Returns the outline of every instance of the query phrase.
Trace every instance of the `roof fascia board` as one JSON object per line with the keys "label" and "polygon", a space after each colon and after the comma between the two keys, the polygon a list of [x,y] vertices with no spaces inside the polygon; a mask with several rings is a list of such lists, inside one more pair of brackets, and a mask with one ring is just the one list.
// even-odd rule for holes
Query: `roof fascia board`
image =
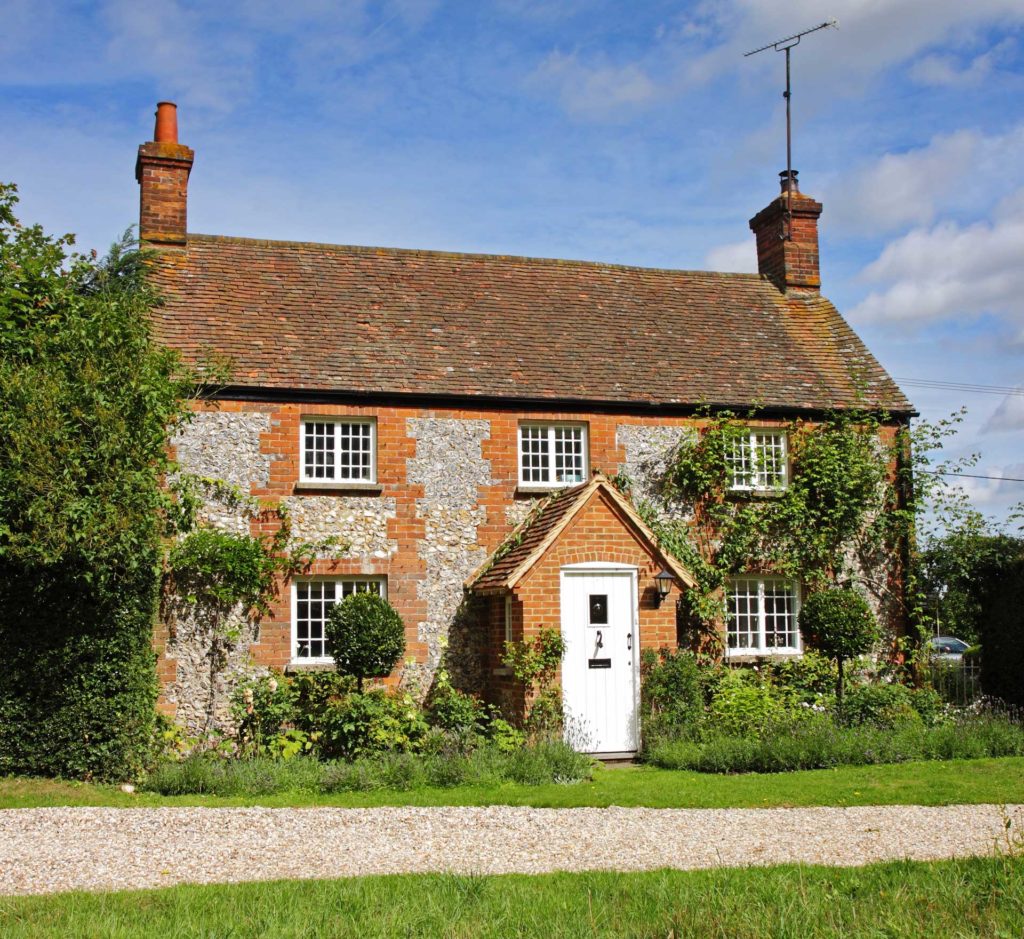
{"label": "roof fascia board", "polygon": [[[213,401],[244,401],[258,403],[341,404],[395,406],[397,402],[404,406],[432,408],[446,407],[474,410],[507,410],[513,406],[522,410],[543,411],[571,411],[593,413],[632,414],[642,413],[669,416],[697,417],[707,412],[751,412],[760,417],[821,419],[833,412],[863,410],[856,406],[829,408],[762,406],[753,403],[703,402],[696,403],[662,402],[639,400],[615,401],[579,398],[544,398],[511,396],[435,394],[378,391],[368,392],[281,388],[262,386],[223,385],[199,387],[200,398]],[[863,409],[874,416],[885,417],[894,424],[904,424],[920,414],[915,410],[892,410],[877,407]]]}

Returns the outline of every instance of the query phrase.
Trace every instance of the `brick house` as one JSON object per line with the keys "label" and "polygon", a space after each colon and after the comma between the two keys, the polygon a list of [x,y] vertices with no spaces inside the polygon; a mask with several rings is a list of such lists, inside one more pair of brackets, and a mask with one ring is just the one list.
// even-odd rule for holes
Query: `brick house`
{"label": "brick house", "polygon": [[[698,425],[701,406],[757,411],[745,457],[757,468],[735,477],[738,489],[786,484],[786,422],[856,405],[887,411],[893,431],[914,413],[901,392],[820,290],[817,225],[822,206],[792,186],[751,219],[761,273],[754,275],[651,269],[586,262],[270,241],[186,233],[187,184],[194,153],[178,142],[175,107],[158,106],[155,140],[139,147],[140,238],[158,252],[154,276],[167,301],[155,313],[155,335],[192,363],[213,352],[232,361],[232,382],[207,398],[173,443],[183,471],[228,482],[259,500],[287,507],[297,538],[339,537],[346,546],[282,588],[271,614],[258,623],[242,618],[241,637],[221,672],[212,675],[199,614],[185,610],[157,630],[164,707],[192,726],[224,718],[224,699],[232,681],[253,668],[306,669],[330,665],[322,633],[325,610],[352,590],[384,593],[406,621],[408,658],[393,679],[427,685],[443,659],[459,684],[506,703],[522,696],[500,660],[503,640],[529,637],[545,626],[560,629],[569,646],[561,675],[566,707],[592,730],[589,749],[604,753],[636,750],[639,650],[676,643],[676,600],[692,581],[684,567],[658,549],[651,532],[606,477],[626,472],[641,495],[652,487],[678,442]],[[730,587],[726,655],[798,655],[799,583],[751,575]],[[241,533],[259,528],[256,511],[210,497],[204,511],[207,524]]]}

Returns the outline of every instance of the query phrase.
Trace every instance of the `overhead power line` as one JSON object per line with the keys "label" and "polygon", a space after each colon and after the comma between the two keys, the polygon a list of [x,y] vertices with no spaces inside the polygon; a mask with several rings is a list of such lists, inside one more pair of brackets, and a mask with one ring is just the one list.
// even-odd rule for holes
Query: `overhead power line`
{"label": "overhead power line", "polygon": [[1003,482],[1009,482],[1024,483],[1024,478],[1018,478],[966,473],[948,471],[926,470],[917,470],[916,472],[932,475],[958,477],[966,477],[978,479],[993,480]]}
{"label": "overhead power line", "polygon": [[937,390],[946,390],[967,393],[977,393],[1024,396],[1024,388],[1017,386],[1006,386],[992,385],[909,378],[895,378],[897,382],[905,385]]}

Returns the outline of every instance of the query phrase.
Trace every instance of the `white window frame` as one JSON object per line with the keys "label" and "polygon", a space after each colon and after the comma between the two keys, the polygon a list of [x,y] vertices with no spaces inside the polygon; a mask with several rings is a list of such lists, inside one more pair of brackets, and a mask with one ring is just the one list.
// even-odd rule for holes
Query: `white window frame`
{"label": "white window frame", "polygon": [[513,631],[513,603],[511,593],[507,593],[504,599],[504,640],[507,644],[512,641]]}
{"label": "white window frame", "polygon": [[[385,576],[371,575],[348,575],[346,576],[308,576],[294,579],[291,588],[291,613],[290,636],[291,642],[290,665],[313,665],[334,664],[334,659],[331,655],[317,656],[299,656],[298,619],[299,585],[314,583],[333,583],[337,592],[346,583],[354,584],[371,583],[379,584],[380,596],[387,599],[387,580]],[[334,603],[340,602],[336,596]]]}
{"label": "white window frame", "polygon": [[[803,654],[802,643],[799,628],[799,617],[801,602],[800,584],[790,578],[758,575],[739,575],[727,581],[727,594],[725,600],[726,618],[725,657],[748,656],[790,656]],[[732,624],[731,601],[735,587],[740,584],[757,584],[757,617],[756,646],[732,648],[729,644],[729,635]],[[795,646],[771,647],[766,645],[766,628],[765,589],[767,585],[787,587],[792,599],[792,630]]]}
{"label": "white window frame", "polygon": [[[740,467],[732,462],[732,454],[728,454],[730,478],[729,487],[730,491],[763,493],[783,491],[789,484],[789,468],[788,439],[785,431],[768,428],[751,427],[747,429],[743,438],[734,441],[734,447],[738,442],[750,465],[749,474],[753,476],[754,484],[743,481],[745,475]],[[757,438],[770,438],[778,443],[781,456],[781,470],[779,483],[773,485],[763,484],[759,478],[764,472],[758,468],[759,457],[765,448],[763,442]]]}
{"label": "white window frame", "polygon": [[[351,485],[356,486],[377,484],[377,426],[375,418],[360,416],[326,416],[308,415],[302,417],[299,423],[299,481],[304,484],[341,488]],[[341,477],[341,429],[342,425],[359,425],[369,428],[370,441],[369,448],[369,477]],[[307,475],[306,425],[311,423],[329,425],[333,427],[334,439],[334,477],[317,477],[313,475]]]}
{"label": "white window frame", "polygon": [[[571,487],[587,481],[589,474],[589,436],[587,424],[581,422],[521,421],[517,429],[517,488],[525,489],[548,490]],[[555,434],[556,430],[568,430],[579,431],[581,436],[582,458],[581,479],[568,481],[559,481],[552,478],[554,470]],[[538,481],[534,480],[524,480],[524,463],[523,432],[525,428],[546,429],[548,452],[547,479]]]}

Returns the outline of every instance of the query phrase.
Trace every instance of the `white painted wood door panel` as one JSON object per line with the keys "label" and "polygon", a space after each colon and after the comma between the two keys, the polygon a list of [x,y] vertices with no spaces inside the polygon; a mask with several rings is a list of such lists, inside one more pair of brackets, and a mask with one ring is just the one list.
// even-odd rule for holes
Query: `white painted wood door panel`
{"label": "white painted wood door panel", "polygon": [[636,633],[637,612],[636,569],[580,569],[564,568],[561,580],[562,633],[567,645],[562,667],[563,703],[566,715],[566,738],[576,749],[592,753],[630,753],[637,750],[639,741],[637,703],[639,652]]}

